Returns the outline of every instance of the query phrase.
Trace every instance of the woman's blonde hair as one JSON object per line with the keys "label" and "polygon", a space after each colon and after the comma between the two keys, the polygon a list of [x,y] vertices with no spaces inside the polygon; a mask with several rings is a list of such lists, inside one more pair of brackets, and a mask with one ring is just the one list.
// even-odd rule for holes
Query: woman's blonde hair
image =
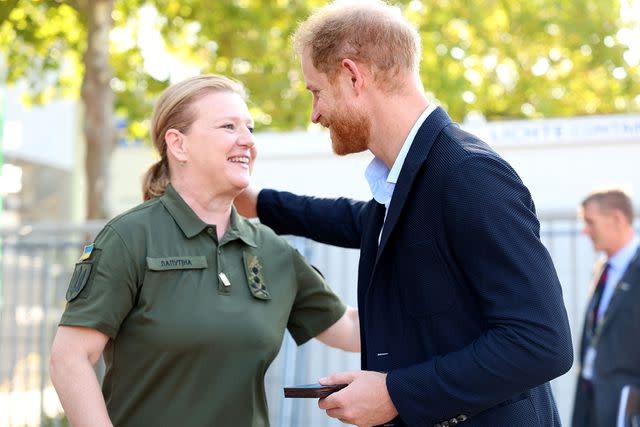
{"label": "woman's blonde hair", "polygon": [[162,195],[170,181],[171,174],[167,154],[165,135],[169,129],[175,129],[186,134],[198,115],[192,105],[204,96],[210,93],[221,92],[231,92],[239,95],[246,100],[246,93],[242,84],[225,76],[212,74],[193,77],[168,87],[157,100],[154,110],[151,123],[151,135],[153,144],[161,159],[151,166],[144,175],[142,185],[143,198],[145,201]]}

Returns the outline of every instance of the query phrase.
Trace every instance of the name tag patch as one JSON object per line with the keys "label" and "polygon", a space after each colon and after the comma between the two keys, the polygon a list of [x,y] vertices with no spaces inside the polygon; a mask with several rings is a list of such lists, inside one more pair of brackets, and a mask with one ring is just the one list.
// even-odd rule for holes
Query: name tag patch
{"label": "name tag patch", "polygon": [[178,256],[176,257],[169,257],[157,258],[147,257],[147,265],[150,270],[159,271],[170,270],[193,269],[202,269],[207,268],[207,261],[205,256]]}

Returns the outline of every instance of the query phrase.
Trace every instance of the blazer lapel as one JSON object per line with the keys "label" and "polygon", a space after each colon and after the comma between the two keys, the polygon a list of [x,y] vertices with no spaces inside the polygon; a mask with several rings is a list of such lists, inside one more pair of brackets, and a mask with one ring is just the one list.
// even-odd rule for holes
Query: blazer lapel
{"label": "blazer lapel", "polygon": [[363,239],[361,245],[361,252],[359,261],[358,278],[358,307],[364,307],[364,297],[373,277],[374,266],[377,258],[378,244],[379,237],[385,214],[385,207],[372,199],[370,212],[366,224],[363,235]]}
{"label": "blazer lapel", "polygon": [[376,262],[380,257],[392,232],[395,227],[415,178],[421,166],[426,160],[433,144],[443,128],[453,122],[446,112],[440,106],[430,114],[422,125],[417,133],[401,169],[399,177],[395,187],[388,212],[385,220],[381,239],[376,258]]}
{"label": "blazer lapel", "polygon": [[370,280],[370,276],[372,272],[374,263],[377,257],[377,253],[379,250],[378,242],[385,215],[385,206],[372,199],[372,208],[368,222],[367,221],[368,226],[363,237],[362,247],[360,259],[361,264],[366,263],[364,270],[360,272],[359,276],[363,279],[363,283],[368,284]]}
{"label": "blazer lapel", "polygon": [[640,248],[639,248],[630,262],[620,281],[616,286],[610,302],[603,317],[603,323],[602,327],[604,329],[617,312],[621,304],[626,300],[626,296],[631,288],[640,278]]}

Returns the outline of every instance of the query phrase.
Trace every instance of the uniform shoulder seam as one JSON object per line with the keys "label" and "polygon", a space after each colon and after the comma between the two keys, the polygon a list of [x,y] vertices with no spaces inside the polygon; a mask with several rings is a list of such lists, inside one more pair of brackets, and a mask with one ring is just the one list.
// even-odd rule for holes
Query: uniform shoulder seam
{"label": "uniform shoulder seam", "polygon": [[113,232],[121,242],[123,246],[127,252],[131,260],[132,259],[136,259],[133,257],[133,253],[131,250],[128,246],[125,239],[122,236],[116,229],[109,224],[108,223],[105,227],[106,230],[107,228]]}
{"label": "uniform shoulder seam", "polygon": [[148,209],[157,204],[160,203],[160,198],[155,198],[134,207],[116,216],[110,220],[107,224],[108,226],[112,226],[119,222],[125,218],[139,211],[142,211]]}

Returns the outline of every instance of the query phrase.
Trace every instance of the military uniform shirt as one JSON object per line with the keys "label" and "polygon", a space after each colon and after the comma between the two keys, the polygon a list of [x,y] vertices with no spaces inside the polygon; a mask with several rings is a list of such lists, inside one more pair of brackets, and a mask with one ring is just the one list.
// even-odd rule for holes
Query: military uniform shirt
{"label": "military uniform shirt", "polygon": [[148,201],[110,221],[83,254],[74,271],[67,293],[67,305],[59,325],[91,327],[110,337],[104,351],[106,370],[102,388],[110,418],[116,427],[179,426],[269,426],[263,375],[279,351],[286,327],[299,345],[325,330],[341,317],[346,309],[314,269],[307,264],[299,253],[265,226],[251,223],[232,210],[229,228],[219,243],[215,227],[201,221],[172,187],[168,186],[164,195]]}

